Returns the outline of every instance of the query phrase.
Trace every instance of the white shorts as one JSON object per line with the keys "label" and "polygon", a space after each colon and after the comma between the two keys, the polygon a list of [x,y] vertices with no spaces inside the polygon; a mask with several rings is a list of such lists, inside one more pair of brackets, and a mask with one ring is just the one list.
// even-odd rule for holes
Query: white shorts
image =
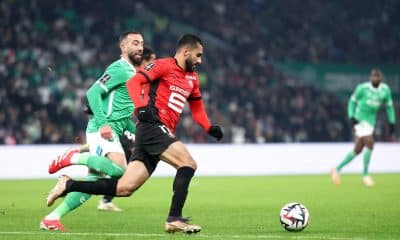
{"label": "white shorts", "polygon": [[111,152],[115,152],[124,154],[124,151],[121,144],[118,136],[113,132],[113,139],[111,140],[107,140],[101,137],[100,132],[94,132],[92,133],[86,133],[86,140],[89,146],[89,151],[91,155],[106,156],[106,154],[110,153]]}
{"label": "white shorts", "polygon": [[355,136],[358,137],[372,136],[374,131],[374,127],[372,126],[367,122],[360,122],[354,126],[355,132]]}

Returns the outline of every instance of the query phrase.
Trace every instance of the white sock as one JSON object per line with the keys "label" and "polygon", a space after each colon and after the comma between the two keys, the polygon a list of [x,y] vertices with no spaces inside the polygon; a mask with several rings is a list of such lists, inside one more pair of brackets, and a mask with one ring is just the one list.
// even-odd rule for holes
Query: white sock
{"label": "white sock", "polygon": [[44,218],[47,220],[60,220],[60,216],[58,214],[54,213],[51,213]]}
{"label": "white sock", "polygon": [[78,164],[79,156],[80,158],[80,153],[76,153],[72,155],[71,160],[71,164],[75,164],[74,165]]}

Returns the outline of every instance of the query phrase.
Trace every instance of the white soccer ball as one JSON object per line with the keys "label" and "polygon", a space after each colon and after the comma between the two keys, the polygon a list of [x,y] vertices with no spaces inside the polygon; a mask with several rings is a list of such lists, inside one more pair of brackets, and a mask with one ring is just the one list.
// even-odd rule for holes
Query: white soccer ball
{"label": "white soccer ball", "polygon": [[288,231],[301,231],[306,228],[309,223],[309,212],[307,208],[303,205],[299,203],[295,202],[285,204],[282,208],[280,212],[280,221],[282,226]]}

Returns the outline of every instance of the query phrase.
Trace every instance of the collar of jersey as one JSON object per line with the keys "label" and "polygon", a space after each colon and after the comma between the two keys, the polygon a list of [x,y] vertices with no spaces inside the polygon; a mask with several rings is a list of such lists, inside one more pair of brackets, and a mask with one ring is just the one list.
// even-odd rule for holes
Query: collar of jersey
{"label": "collar of jersey", "polygon": [[121,56],[121,60],[125,61],[133,70],[135,70],[134,66],[127,60]]}
{"label": "collar of jersey", "polygon": [[184,72],[186,72],[178,63],[176,58],[174,57],[172,57],[174,60],[176,64],[179,68],[181,70]]}
{"label": "collar of jersey", "polygon": [[381,89],[382,84],[381,82],[377,88],[376,88],[373,86],[371,82],[369,84],[369,88],[373,91],[377,91]]}

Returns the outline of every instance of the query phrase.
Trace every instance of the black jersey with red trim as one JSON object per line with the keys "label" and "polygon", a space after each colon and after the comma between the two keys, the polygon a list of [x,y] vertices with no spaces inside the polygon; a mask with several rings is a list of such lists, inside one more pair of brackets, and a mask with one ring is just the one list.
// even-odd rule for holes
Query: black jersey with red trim
{"label": "black jersey with red trim", "polygon": [[[133,77],[127,83],[128,92],[137,109],[144,106],[151,106],[156,108],[158,117],[161,122],[167,126],[172,133],[174,132],[178,123],[186,101],[188,100],[194,120],[199,124],[207,131],[211,124],[205,111],[201,96],[199,85],[199,78],[197,72],[188,72],[181,68],[173,57],[158,59],[150,63],[142,69]],[[149,99],[143,98],[143,92],[141,90],[146,82],[150,84]]]}

